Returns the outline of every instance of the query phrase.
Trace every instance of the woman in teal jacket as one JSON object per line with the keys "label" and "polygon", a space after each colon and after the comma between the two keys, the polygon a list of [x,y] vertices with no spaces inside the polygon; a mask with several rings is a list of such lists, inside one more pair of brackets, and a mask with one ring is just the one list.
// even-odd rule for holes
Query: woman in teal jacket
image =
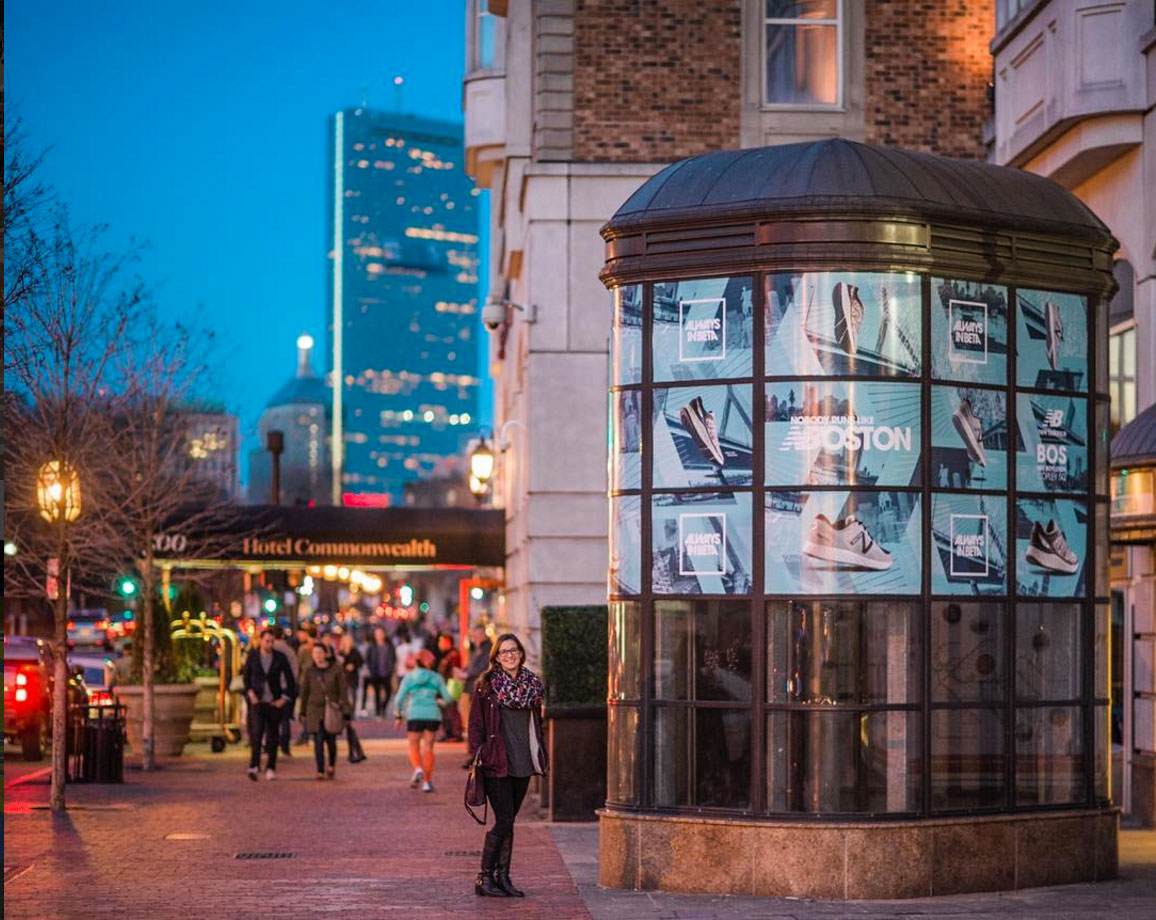
{"label": "woman in teal jacket", "polygon": [[399,686],[394,702],[397,724],[406,723],[410,762],[414,769],[410,787],[416,789],[420,785],[425,793],[433,793],[432,777],[435,763],[434,753],[435,737],[441,726],[442,716],[439,700],[450,706],[454,702],[441,675],[432,669],[435,660],[431,651],[423,649],[415,655],[417,667],[406,675]]}

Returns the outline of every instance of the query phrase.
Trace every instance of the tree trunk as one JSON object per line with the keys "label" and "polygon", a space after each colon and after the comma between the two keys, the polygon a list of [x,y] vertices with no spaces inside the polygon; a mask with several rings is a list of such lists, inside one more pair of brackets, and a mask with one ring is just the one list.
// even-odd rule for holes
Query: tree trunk
{"label": "tree trunk", "polygon": [[143,708],[142,731],[142,770],[147,772],[155,769],[155,700],[154,689],[155,663],[155,586],[151,549],[146,554],[142,567],[142,627],[143,633],[142,666]]}
{"label": "tree trunk", "polygon": [[67,642],[67,571],[64,564],[67,560],[61,555],[57,557],[60,562],[58,581],[58,594],[53,604],[54,620],[52,723],[50,808],[53,812],[62,812],[66,809],[65,795],[67,756],[67,705],[68,701]]}

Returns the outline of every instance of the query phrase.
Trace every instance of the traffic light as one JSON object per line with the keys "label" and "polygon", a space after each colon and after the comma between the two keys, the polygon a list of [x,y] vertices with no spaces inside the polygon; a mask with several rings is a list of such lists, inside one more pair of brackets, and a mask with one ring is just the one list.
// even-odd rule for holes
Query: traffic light
{"label": "traffic light", "polygon": [[136,581],[132,578],[128,576],[123,576],[118,579],[117,586],[118,593],[124,597],[129,598],[135,597],[138,592],[138,587]]}
{"label": "traffic light", "polygon": [[395,594],[397,605],[406,608],[412,606],[414,599],[414,590],[411,584],[403,582],[396,587]]}
{"label": "traffic light", "polygon": [[276,613],[279,605],[277,599],[273,596],[267,596],[263,602],[263,608],[268,614],[272,615]]}

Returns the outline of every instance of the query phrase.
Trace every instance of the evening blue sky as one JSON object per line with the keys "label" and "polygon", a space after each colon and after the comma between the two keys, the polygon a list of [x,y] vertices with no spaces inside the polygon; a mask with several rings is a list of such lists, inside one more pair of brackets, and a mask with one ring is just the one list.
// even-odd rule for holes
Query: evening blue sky
{"label": "evening blue sky", "polygon": [[[134,237],[149,242],[141,272],[156,288],[163,315],[174,319],[191,316],[217,331],[227,350],[219,386],[210,387],[241,419],[243,432],[251,435],[264,402],[294,371],[296,336],[305,331],[324,343],[326,291],[326,119],[334,110],[359,104],[365,91],[371,107],[395,109],[394,75],[405,77],[403,110],[460,122],[465,21],[463,0],[361,0],[305,0],[175,3],[164,0],[10,0],[5,5],[5,70],[7,117],[20,114],[36,147],[51,147],[42,174],[80,221],[107,223],[114,246]],[[323,357],[315,353],[315,370],[322,371]]]}

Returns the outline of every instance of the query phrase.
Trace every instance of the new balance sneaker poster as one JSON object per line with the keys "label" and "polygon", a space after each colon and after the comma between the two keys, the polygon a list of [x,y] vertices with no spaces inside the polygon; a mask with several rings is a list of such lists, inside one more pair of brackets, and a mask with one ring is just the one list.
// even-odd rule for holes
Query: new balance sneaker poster
{"label": "new balance sneaker poster", "polygon": [[653,484],[655,488],[750,485],[752,481],[752,441],[751,384],[669,388],[655,388],[654,396]]}
{"label": "new balance sneaker poster", "polygon": [[972,387],[932,386],[931,392],[931,483],[933,487],[1003,490],[1007,488],[1008,448],[1008,435],[1005,392]]}
{"label": "new balance sneaker poster", "polygon": [[1088,461],[1086,400],[1082,398],[1017,394],[1016,405],[1019,434],[1016,457],[1017,487],[1020,491],[1073,492],[1088,491]]}
{"label": "new balance sneaker poster", "polygon": [[609,589],[611,594],[641,594],[641,498],[637,496],[620,496],[611,498],[609,581]]}
{"label": "new balance sneaker poster", "polygon": [[876,486],[916,486],[920,484],[921,421],[922,415],[921,387],[910,383],[849,382],[816,382],[768,383],[766,391],[766,485],[776,486],[845,485]]}
{"label": "new balance sneaker poster", "polygon": [[611,394],[611,406],[616,415],[616,423],[610,427],[613,441],[611,448],[611,489],[616,490],[637,489],[641,487],[641,393],[635,389]]}
{"label": "new balance sneaker poster", "polygon": [[628,285],[613,290],[615,323],[611,345],[613,354],[612,363],[614,385],[624,385],[640,383],[642,379],[642,285]]}
{"label": "new balance sneaker poster", "polygon": [[652,511],[652,546],[653,554],[652,589],[655,594],[745,594],[750,592],[751,495],[747,494],[706,493],[693,495],[656,494]]}
{"label": "new balance sneaker poster", "polygon": [[844,375],[883,376],[919,376],[921,368],[921,283],[918,275],[911,273],[820,272],[816,273],[769,275],[766,282],[766,365],[769,376]]}
{"label": "new balance sneaker poster", "polygon": [[1020,289],[1017,293],[1017,383],[1021,386],[1053,390],[1087,391],[1087,353],[1088,314],[1086,297],[1079,295]]}
{"label": "new balance sneaker poster", "polygon": [[921,519],[919,495],[897,492],[779,492],[766,493],[765,562],[766,593],[771,594],[810,594],[841,593],[918,594],[921,590]]}
{"label": "new balance sneaker poster", "polygon": [[1019,499],[1016,516],[1017,588],[1020,596],[1061,597],[1083,597],[1086,592],[1085,564],[1088,516],[1086,503],[1081,501],[1042,499]]}
{"label": "new balance sneaker poster", "polygon": [[965,382],[1006,385],[1008,370],[1008,288],[972,282],[933,278],[931,282],[931,359],[933,376],[942,379]]}
{"label": "new balance sneaker poster", "polygon": [[932,498],[932,530],[931,577],[933,594],[986,595],[1002,595],[1007,593],[1007,501],[1004,496],[970,495],[936,495]]}
{"label": "new balance sneaker poster", "polygon": [[654,381],[687,381],[751,376],[753,324],[752,299],[752,281],[748,276],[662,283],[654,285],[653,304]]}

